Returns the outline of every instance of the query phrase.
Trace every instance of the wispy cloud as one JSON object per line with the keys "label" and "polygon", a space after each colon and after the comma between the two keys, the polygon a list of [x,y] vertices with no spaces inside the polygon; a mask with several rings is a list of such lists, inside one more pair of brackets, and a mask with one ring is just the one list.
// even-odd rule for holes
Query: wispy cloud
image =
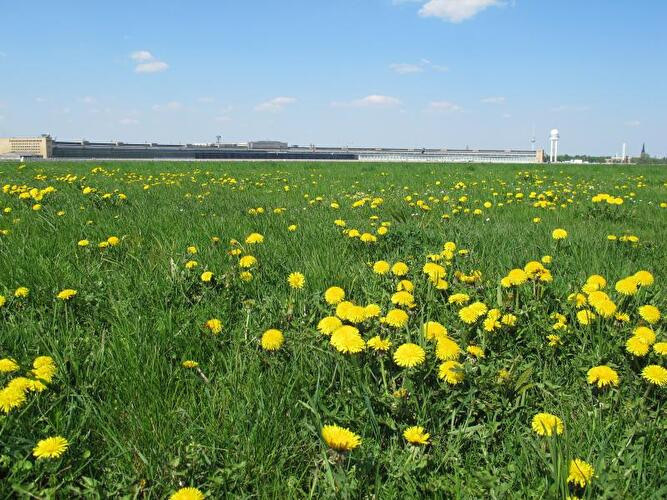
{"label": "wispy cloud", "polygon": [[47,99],[43,97],[38,97],[40,96],[34,98],[35,102],[39,103],[43,103],[47,101]]}
{"label": "wispy cloud", "polygon": [[371,94],[362,98],[350,101],[335,101],[331,103],[331,106],[336,107],[356,107],[360,108],[367,107],[392,107],[400,105],[401,101],[395,97],[375,94]]}
{"label": "wispy cloud", "polygon": [[638,127],[642,124],[641,123],[639,120],[631,120],[625,122],[625,125],[629,127]]}
{"label": "wispy cloud", "polygon": [[504,96],[490,96],[492,97],[488,97],[481,99],[482,104],[483,103],[492,104],[501,104],[505,103],[506,99]]}
{"label": "wispy cloud", "polygon": [[458,23],[471,18],[486,9],[493,6],[500,6],[506,3],[499,0],[430,0],[423,4],[419,11],[419,15],[423,17],[436,17],[454,23]]}
{"label": "wispy cloud", "polygon": [[152,53],[146,50],[140,50],[132,53],[130,57],[136,64],[134,72],[139,73],[155,73],[167,70],[169,66],[166,62],[158,60],[155,57]]}
{"label": "wispy cloud", "polygon": [[178,101],[170,101],[163,104],[156,104],[152,106],[153,111],[159,111],[157,112],[166,111],[177,111],[183,109],[184,107],[182,103]]}
{"label": "wispy cloud", "polygon": [[119,120],[119,124],[124,125],[134,125],[139,124],[139,121],[137,119],[126,117],[128,118],[123,118]]}
{"label": "wispy cloud", "polygon": [[404,74],[419,73],[424,71],[424,68],[420,65],[416,64],[402,63],[394,63],[389,65],[389,69],[399,74]]}
{"label": "wispy cloud", "polygon": [[389,69],[394,72],[401,75],[420,73],[429,70],[439,72],[443,72],[448,71],[449,67],[441,65],[433,64],[430,60],[423,58],[417,63],[393,63],[389,65]]}
{"label": "wispy cloud", "polygon": [[587,105],[560,105],[552,108],[551,109],[552,112],[580,112],[589,111],[591,108]]}
{"label": "wispy cloud", "polygon": [[80,102],[84,104],[92,104],[96,103],[96,99],[94,97],[90,96],[84,96],[79,99]]}
{"label": "wispy cloud", "polygon": [[213,103],[215,100],[215,98],[207,96],[201,96],[203,97],[199,97],[195,100],[200,103],[206,103],[204,104]]}
{"label": "wispy cloud", "polygon": [[456,112],[461,111],[464,109],[459,105],[450,101],[446,101],[442,100],[443,101],[431,101],[429,104],[427,110],[435,112]]}
{"label": "wispy cloud", "polygon": [[255,111],[266,112],[276,112],[281,111],[287,106],[292,104],[296,102],[296,98],[292,97],[283,96],[279,96],[264,102],[260,103],[255,106]]}

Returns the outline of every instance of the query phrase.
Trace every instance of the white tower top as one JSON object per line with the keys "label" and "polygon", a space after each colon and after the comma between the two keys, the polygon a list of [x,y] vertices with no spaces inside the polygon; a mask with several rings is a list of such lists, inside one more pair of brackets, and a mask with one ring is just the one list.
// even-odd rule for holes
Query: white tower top
{"label": "white tower top", "polygon": [[558,150],[559,133],[558,129],[553,128],[550,133],[550,162],[554,163],[557,162]]}

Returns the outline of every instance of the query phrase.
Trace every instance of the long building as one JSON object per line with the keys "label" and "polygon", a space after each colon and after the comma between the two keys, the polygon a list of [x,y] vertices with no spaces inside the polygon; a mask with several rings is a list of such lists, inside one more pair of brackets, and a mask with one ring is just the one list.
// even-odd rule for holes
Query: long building
{"label": "long building", "polygon": [[110,160],[122,159],[203,160],[328,160],[406,162],[471,162],[494,163],[540,163],[544,161],[543,150],[507,150],[382,148],[358,147],[288,146],[286,142],[272,141],[259,141],[236,144],[171,144],[75,141],[54,141],[48,134],[40,137],[0,139],[0,157],[13,157],[53,159],[87,159]]}

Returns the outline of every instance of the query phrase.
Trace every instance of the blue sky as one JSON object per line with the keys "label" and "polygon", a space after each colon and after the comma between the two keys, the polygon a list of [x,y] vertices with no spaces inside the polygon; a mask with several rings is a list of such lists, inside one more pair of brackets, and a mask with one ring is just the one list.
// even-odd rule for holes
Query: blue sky
{"label": "blue sky", "polygon": [[546,147],[549,129],[559,127],[563,153],[620,154],[621,142],[627,142],[629,152],[637,155],[644,141],[650,154],[667,156],[667,29],[667,2],[660,0],[463,0],[207,1],[21,2],[0,0],[0,136],[49,133],[63,139],[187,142],[212,142],[219,133],[227,141],[274,139],[296,144],[509,148],[529,148],[533,126],[538,146]]}

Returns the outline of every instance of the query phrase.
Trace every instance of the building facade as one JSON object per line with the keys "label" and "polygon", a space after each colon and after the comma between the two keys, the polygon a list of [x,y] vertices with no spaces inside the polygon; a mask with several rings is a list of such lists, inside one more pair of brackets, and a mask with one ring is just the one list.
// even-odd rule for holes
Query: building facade
{"label": "building facade", "polygon": [[38,137],[20,137],[0,138],[0,155],[14,155],[22,157],[34,157],[49,158],[52,156],[53,142],[50,136],[46,135]]}
{"label": "building facade", "polygon": [[234,144],[170,144],[78,141],[53,141],[49,135],[39,137],[13,138],[0,139],[0,155],[19,157],[35,157],[61,159],[89,159],[112,160],[116,159],[211,160],[333,160],[390,162],[477,163],[540,163],[544,161],[544,150],[503,150],[441,149],[424,148],[420,149],[356,147],[337,147],[315,146],[301,147],[277,141],[262,141]]}

